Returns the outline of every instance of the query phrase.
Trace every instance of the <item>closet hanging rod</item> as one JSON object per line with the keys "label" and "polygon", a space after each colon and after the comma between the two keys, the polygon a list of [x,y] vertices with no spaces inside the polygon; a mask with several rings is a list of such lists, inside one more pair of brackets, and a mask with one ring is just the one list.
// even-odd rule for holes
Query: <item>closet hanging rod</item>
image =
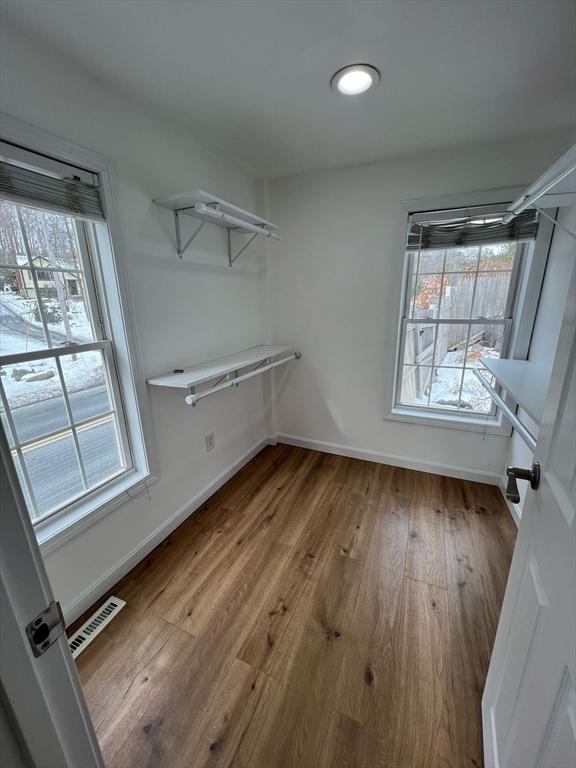
{"label": "closet hanging rod", "polygon": [[245,374],[239,375],[212,387],[201,393],[192,393],[185,398],[186,404],[195,407],[199,400],[209,396],[232,386],[237,386],[242,382],[273,369],[286,363],[292,360],[301,358],[301,352],[296,352],[278,361],[268,363],[264,366],[260,366]]}
{"label": "closet hanging rod", "polygon": [[527,208],[534,205],[538,200],[555,187],[564,179],[576,170],[576,145],[574,145],[525,191],[522,196],[516,199],[510,207],[508,213],[503,220],[504,225],[509,223],[514,217],[522,212]]}
{"label": "closet hanging rod", "polygon": [[281,233],[268,229],[264,226],[257,225],[224,212],[217,207],[202,202],[194,204],[194,209],[197,214],[213,218],[216,222],[220,222],[226,226],[234,227],[268,237],[272,237],[277,240],[281,240]]}

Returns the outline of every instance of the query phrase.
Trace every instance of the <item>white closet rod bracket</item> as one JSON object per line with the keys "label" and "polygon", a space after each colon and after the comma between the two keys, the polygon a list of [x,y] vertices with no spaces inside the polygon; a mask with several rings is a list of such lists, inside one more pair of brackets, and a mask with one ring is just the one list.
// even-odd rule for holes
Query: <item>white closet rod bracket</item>
{"label": "white closet rod bracket", "polygon": [[255,368],[247,373],[240,375],[236,375],[233,377],[215,385],[205,391],[196,394],[192,387],[189,395],[185,397],[186,404],[195,407],[198,402],[202,399],[232,386],[237,387],[242,382],[273,369],[295,359],[297,360],[302,357],[302,353],[296,352],[275,362],[268,362],[267,360],[265,365],[260,364]]}

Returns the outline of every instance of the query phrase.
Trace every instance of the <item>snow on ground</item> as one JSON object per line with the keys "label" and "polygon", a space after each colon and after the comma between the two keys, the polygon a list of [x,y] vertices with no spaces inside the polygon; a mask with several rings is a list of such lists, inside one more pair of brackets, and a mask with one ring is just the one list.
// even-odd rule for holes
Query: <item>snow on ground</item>
{"label": "snow on ground", "polygon": [[16,335],[5,332],[0,324],[0,355],[10,355],[43,349],[46,347],[45,342],[32,338],[25,339],[20,335]]}
{"label": "snow on ground", "polygon": [[[439,366],[461,366],[459,367],[436,367],[430,395],[430,406],[437,407],[453,408],[457,407],[462,379],[462,366],[464,362],[465,350],[461,349],[447,352]],[[497,349],[479,344],[469,345],[467,359],[467,369],[464,375],[460,405],[466,410],[470,410],[474,412],[489,412],[491,408],[491,399],[483,386],[470,369],[483,367],[479,361],[480,357],[491,358],[499,358],[500,354]],[[427,406],[427,397],[414,398],[413,404]]]}
{"label": "snow on ground", "polygon": [[[0,355],[7,355],[46,349],[42,331],[43,325],[33,317],[36,300],[23,298],[16,294],[0,292]],[[4,366],[2,370],[2,382],[11,407],[16,408],[30,403],[62,396],[62,390],[56,366],[53,360],[45,359],[9,366]],[[100,351],[92,351],[70,356],[62,356],[61,361],[68,392],[76,392],[105,384],[105,375]],[[69,320],[75,342],[91,342],[93,335],[83,299],[68,299]],[[64,325],[61,321],[49,324],[49,330],[65,338]],[[55,300],[44,300],[44,306],[60,310],[59,302]],[[51,373],[53,377],[39,381],[29,381],[34,375]]]}
{"label": "snow on ground", "polygon": [[[93,334],[85,303],[83,298],[69,298],[67,302],[68,318],[70,327],[75,341],[86,342],[93,340]],[[43,327],[42,322],[35,319],[36,299],[28,299],[15,293],[0,293],[0,317],[2,304],[13,311],[18,315],[31,327],[41,331]],[[57,299],[42,299],[43,307],[49,311],[54,311],[61,315],[60,304]],[[66,331],[63,320],[48,323],[49,330],[66,336]]]}
{"label": "snow on ground", "polygon": [[[2,367],[2,381],[10,407],[15,408],[35,402],[62,396],[62,390],[56,366],[52,359],[43,359],[24,364]],[[106,380],[100,351],[90,351],[73,356],[64,356],[60,358],[67,390],[72,393],[93,388],[105,384]],[[53,377],[38,381],[29,381],[31,377],[44,373],[53,373]],[[29,372],[19,380],[13,374],[19,370],[25,370]]]}

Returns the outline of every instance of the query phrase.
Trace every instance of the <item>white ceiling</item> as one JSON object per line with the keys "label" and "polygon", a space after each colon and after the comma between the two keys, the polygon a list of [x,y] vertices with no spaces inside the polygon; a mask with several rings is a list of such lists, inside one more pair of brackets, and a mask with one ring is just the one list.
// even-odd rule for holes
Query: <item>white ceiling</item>
{"label": "white ceiling", "polygon": [[[104,0],[2,0],[4,18],[80,66],[107,87],[189,129],[203,144],[236,157],[262,176],[358,163],[381,157],[541,132],[569,125],[574,118],[576,83],[576,4],[570,0],[338,0]],[[350,99],[330,91],[330,77],[337,69],[354,62],[367,62],[379,68],[383,79],[376,90]]]}

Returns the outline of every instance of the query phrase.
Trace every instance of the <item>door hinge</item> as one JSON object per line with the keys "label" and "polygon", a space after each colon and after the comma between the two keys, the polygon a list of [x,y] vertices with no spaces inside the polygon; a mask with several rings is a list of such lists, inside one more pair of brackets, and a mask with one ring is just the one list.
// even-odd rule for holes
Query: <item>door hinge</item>
{"label": "door hinge", "polygon": [[40,657],[64,631],[65,628],[63,616],[59,602],[54,601],[43,611],[34,618],[26,627],[26,632],[33,652],[35,657]]}

